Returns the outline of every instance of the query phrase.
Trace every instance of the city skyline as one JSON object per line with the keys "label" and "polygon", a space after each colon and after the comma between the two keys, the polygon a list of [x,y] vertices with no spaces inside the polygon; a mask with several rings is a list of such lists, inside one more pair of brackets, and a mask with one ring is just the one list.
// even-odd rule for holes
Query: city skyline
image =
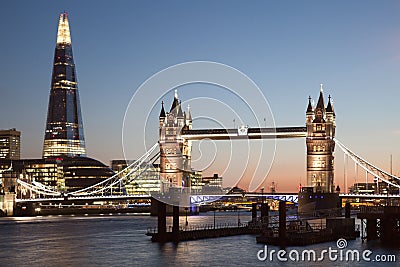
{"label": "city skyline", "polygon": [[[51,65],[58,15],[65,10],[70,14],[70,23],[74,45],[74,55],[79,74],[79,84],[88,155],[109,164],[109,160],[123,158],[123,152],[121,136],[124,113],[136,89],[149,77],[167,67],[189,61],[204,60],[220,62],[238,69],[250,77],[260,88],[268,100],[277,126],[304,126],[308,95],[317,100],[320,82],[325,84],[325,93],[333,96],[337,117],[337,138],[357,153],[378,166],[389,171],[389,158],[393,155],[393,173],[399,175],[399,142],[400,128],[397,124],[397,103],[400,80],[396,72],[400,66],[400,20],[396,14],[400,4],[394,1],[385,6],[364,1],[325,3],[316,2],[279,4],[270,2],[257,2],[253,5],[236,2],[228,6],[226,2],[188,5],[183,2],[173,2],[168,6],[161,2],[157,3],[161,9],[156,10],[143,3],[112,4],[100,1],[99,5],[62,3],[48,5],[42,1],[33,3],[27,3],[21,10],[16,4],[8,3],[2,12],[0,30],[8,38],[1,53],[2,58],[1,107],[2,115],[0,125],[2,129],[15,128],[21,131],[21,158],[40,158],[45,125],[47,97],[50,89]],[[275,181],[280,191],[294,191],[299,183],[306,184],[305,139],[277,141],[276,160],[264,185]],[[193,90],[212,90],[211,85],[206,88],[199,85],[179,90],[183,100],[195,97]],[[335,180],[342,184],[343,156],[336,150]],[[220,173],[218,166],[214,166],[205,174]],[[232,117],[225,117],[223,123],[233,127]],[[17,48],[28,40],[30,45],[19,52]],[[143,140],[142,129],[133,137]],[[200,110],[192,109],[192,114],[201,114]],[[164,13],[167,9],[172,13],[168,17]],[[172,101],[171,93],[164,101]],[[17,79],[20,72],[26,79]],[[154,123],[154,133],[159,130]],[[145,152],[138,151],[137,158]],[[193,129],[200,128],[193,123]]]}

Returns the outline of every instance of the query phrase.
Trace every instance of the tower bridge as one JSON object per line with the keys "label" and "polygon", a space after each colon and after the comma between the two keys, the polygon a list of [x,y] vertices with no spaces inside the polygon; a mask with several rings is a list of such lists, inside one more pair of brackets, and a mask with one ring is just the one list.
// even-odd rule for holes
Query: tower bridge
{"label": "tower bridge", "polygon": [[326,106],[321,84],[317,105],[313,107],[310,96],[306,113],[306,127],[286,127],[266,128],[242,126],[236,129],[193,129],[190,107],[184,113],[176,90],[170,110],[166,112],[162,101],[159,119],[160,176],[161,181],[169,186],[181,187],[189,184],[188,175],[192,170],[191,165],[191,161],[192,141],[207,139],[215,140],[260,139],[297,138],[306,138],[307,152],[307,186],[312,187],[314,192],[334,193],[334,157],[336,117],[330,95]]}
{"label": "tower bridge", "polygon": [[[399,188],[398,182],[400,178],[391,175],[358,156],[335,138],[336,118],[330,95],[326,106],[321,85],[318,101],[315,107],[309,97],[306,113],[306,126],[266,128],[242,126],[236,129],[193,129],[190,108],[184,113],[176,91],[170,111],[166,112],[162,102],[159,120],[159,142],[146,152],[141,158],[127,166],[128,171],[124,177],[119,177],[124,170],[103,181],[88,187],[66,194],[53,188],[34,181],[30,182],[17,179],[21,187],[36,194],[35,197],[24,199],[16,199],[15,203],[61,201],[67,199],[71,201],[90,200],[124,200],[142,198],[150,198],[150,194],[134,195],[129,195],[123,192],[122,188],[144,174],[155,161],[160,160],[160,170],[161,192],[166,194],[172,190],[176,192],[187,192],[191,206],[216,200],[222,197],[235,197],[235,194],[190,192],[190,183],[192,142],[203,139],[220,140],[305,138],[307,150],[307,185],[303,193],[288,193],[264,194],[264,198],[286,201],[296,203],[306,201],[309,209],[318,209],[316,202],[326,203],[322,206],[337,206],[341,198],[350,199],[377,199],[398,198],[400,195],[378,194],[335,194],[334,181],[334,150],[336,145],[357,164],[378,180]],[[260,197],[260,194],[254,192],[246,192],[247,197]]]}

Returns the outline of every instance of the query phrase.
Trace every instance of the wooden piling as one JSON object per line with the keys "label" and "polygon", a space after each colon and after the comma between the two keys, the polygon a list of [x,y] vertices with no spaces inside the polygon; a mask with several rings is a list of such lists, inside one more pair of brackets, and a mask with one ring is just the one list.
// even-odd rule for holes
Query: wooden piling
{"label": "wooden piling", "polygon": [[286,202],[284,201],[280,201],[279,204],[279,235],[280,245],[283,249],[286,245]]}

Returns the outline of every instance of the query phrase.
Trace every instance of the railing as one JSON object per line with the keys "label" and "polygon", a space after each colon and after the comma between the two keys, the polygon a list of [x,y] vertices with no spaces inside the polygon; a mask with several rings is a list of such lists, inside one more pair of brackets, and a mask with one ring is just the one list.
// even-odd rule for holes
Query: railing
{"label": "railing", "polygon": [[376,213],[374,214],[380,213],[384,213],[384,207],[378,206],[361,206],[360,209],[360,213]]}
{"label": "railing", "polygon": [[310,212],[298,212],[298,214],[301,218],[306,219],[304,218],[310,219],[314,218],[327,217],[332,217],[340,215],[342,212],[342,208],[337,208],[333,209],[323,209],[317,210]]}
{"label": "railing", "polygon": [[[249,224],[245,223],[238,223],[240,224],[234,223],[219,223],[217,224],[206,224],[196,225],[184,226],[180,226],[179,229],[180,232],[199,231],[210,230],[219,229],[240,228],[247,228]],[[156,227],[149,227],[147,230],[147,234],[157,234],[158,232],[158,228]],[[172,232],[172,226],[168,226],[167,228],[167,232]]]}

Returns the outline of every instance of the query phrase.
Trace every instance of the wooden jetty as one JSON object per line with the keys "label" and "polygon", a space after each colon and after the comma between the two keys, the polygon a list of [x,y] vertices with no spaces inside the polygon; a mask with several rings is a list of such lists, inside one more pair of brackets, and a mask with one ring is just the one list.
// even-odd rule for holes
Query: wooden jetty
{"label": "wooden jetty", "polygon": [[[154,200],[154,205],[157,205],[158,226],[155,228],[149,228],[146,235],[151,236],[151,240],[154,242],[158,242],[162,243],[167,242],[175,242],[208,238],[212,238],[236,235],[257,234],[261,234],[261,229],[245,223],[231,224],[213,224],[187,227],[179,227],[179,206],[172,206],[173,225],[167,229],[166,219],[167,213],[167,204],[157,200]],[[261,203],[261,217],[262,221],[268,221],[268,205],[265,203]],[[256,221],[257,217],[257,203],[252,204],[252,221]]]}
{"label": "wooden jetty", "polygon": [[154,242],[166,242],[170,241],[175,242],[193,240],[208,238],[212,238],[230,236],[236,235],[259,234],[259,229],[253,229],[248,227],[248,224],[242,224],[238,226],[231,224],[222,224],[212,225],[209,224],[205,225],[199,225],[188,227],[181,227],[179,231],[175,234],[171,229],[164,234],[164,236],[160,235],[157,228],[148,228],[146,235],[151,236],[151,240]]}

